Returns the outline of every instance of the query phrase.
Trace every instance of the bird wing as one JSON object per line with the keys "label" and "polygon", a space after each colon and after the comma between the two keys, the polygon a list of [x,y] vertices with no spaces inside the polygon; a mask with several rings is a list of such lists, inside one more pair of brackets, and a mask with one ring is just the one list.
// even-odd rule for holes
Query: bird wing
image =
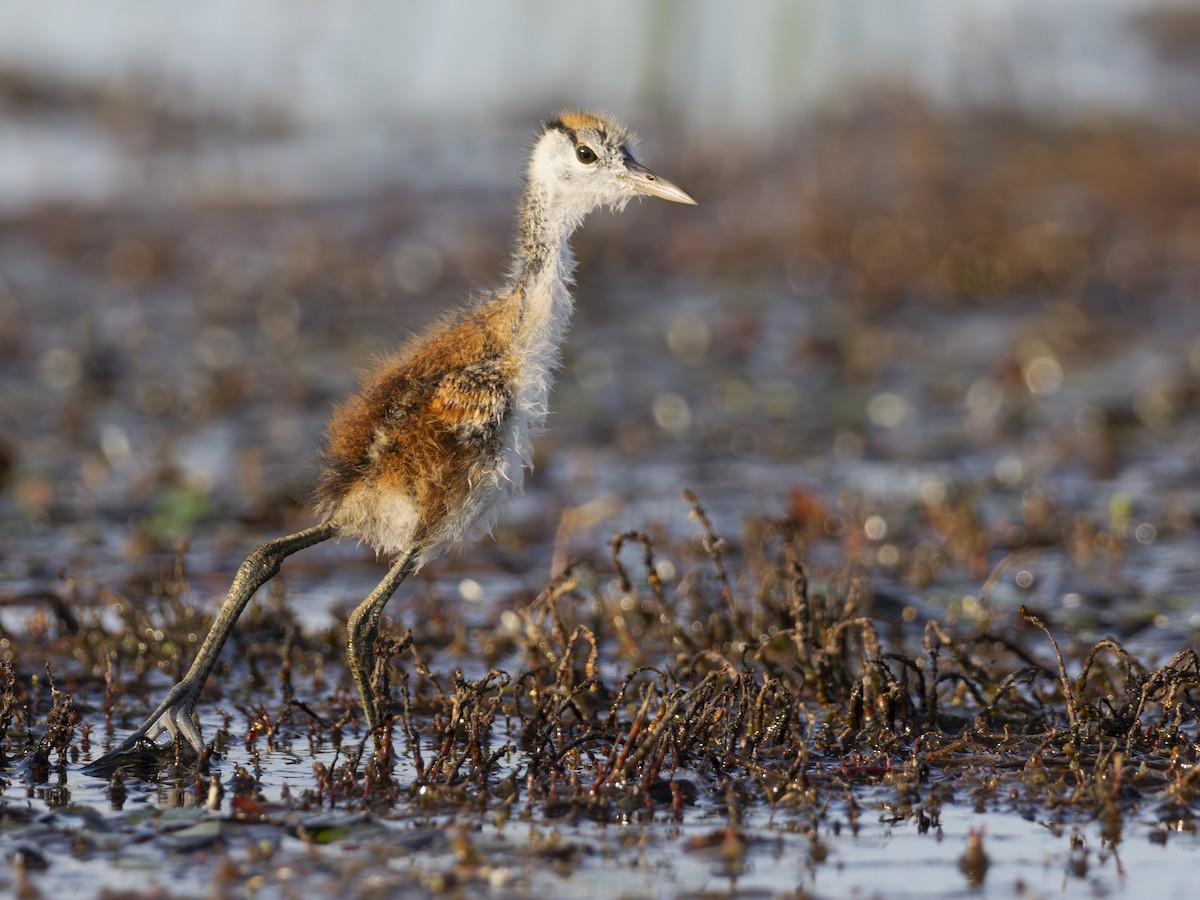
{"label": "bird wing", "polygon": [[481,443],[497,438],[512,406],[512,387],[498,360],[486,360],[443,373],[430,399],[429,412],[469,443]]}

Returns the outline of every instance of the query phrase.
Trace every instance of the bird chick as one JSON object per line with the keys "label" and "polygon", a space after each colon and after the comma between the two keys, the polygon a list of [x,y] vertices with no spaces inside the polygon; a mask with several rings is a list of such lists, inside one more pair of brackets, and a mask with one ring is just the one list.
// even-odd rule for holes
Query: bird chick
{"label": "bird chick", "polygon": [[395,560],[387,575],[348,618],[348,660],[358,688],[368,729],[374,732],[381,722],[380,699],[373,692],[374,646],[384,606],[405,578],[449,547],[491,529],[503,499],[522,488],[525,469],[531,466],[532,437],[542,428],[559,349],[573,307],[568,289],[575,265],[568,240],[589,213],[602,205],[621,210],[634,197],[652,196],[680,203],[696,203],[685,191],[644,167],[635,156],[633,135],[613,119],[600,113],[571,111],[545,122],[532,148],[519,207],[513,260],[504,287],[460,314],[432,327],[387,359],[333,415],[327,429],[316,504],[320,525],[257,546],[237,572],[229,593],[188,672],[138,730],[93,765],[101,768],[142,741],[166,730],[201,753],[205,743],[192,716],[198,697],[237,619],[255,591],[278,572],[286,556],[330,538],[354,537]]}

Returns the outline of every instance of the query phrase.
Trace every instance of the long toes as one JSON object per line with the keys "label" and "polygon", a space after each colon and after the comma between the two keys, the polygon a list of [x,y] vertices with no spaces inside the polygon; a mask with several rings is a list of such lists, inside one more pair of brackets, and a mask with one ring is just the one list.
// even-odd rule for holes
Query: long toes
{"label": "long toes", "polygon": [[114,768],[149,752],[149,744],[161,752],[169,749],[171,744],[159,745],[156,739],[164,732],[169,732],[174,744],[181,736],[198,755],[203,753],[205,746],[201,732],[191,717],[196,703],[185,698],[164,709],[154,720],[145,723],[116,747],[86,767],[85,771],[91,774],[106,775]]}
{"label": "long toes", "polygon": [[184,738],[197,754],[202,754],[205,748],[205,743],[201,734],[193,719],[191,706],[186,704],[174,707],[167,714],[169,730],[176,739],[180,737]]}
{"label": "long toes", "polygon": [[[164,714],[147,727],[139,739],[143,739],[152,742],[156,742],[156,738],[165,731],[169,731],[174,738],[174,730],[172,724],[169,719],[169,715]],[[131,739],[137,737],[136,733]]]}
{"label": "long toes", "polygon": [[[149,761],[157,758],[157,751],[153,751],[147,746],[148,732],[140,731],[131,735],[118,745],[83,768],[85,774],[107,778],[118,768],[130,765],[144,766],[150,765]],[[149,744],[155,743],[150,739]]]}

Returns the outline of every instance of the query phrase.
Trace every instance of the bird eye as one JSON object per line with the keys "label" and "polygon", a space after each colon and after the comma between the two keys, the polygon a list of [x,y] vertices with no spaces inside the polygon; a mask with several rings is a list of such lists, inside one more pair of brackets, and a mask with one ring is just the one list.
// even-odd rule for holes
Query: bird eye
{"label": "bird eye", "polygon": [[588,146],[584,144],[579,144],[576,149],[576,157],[581,163],[588,164],[596,163],[598,157],[594,151]]}

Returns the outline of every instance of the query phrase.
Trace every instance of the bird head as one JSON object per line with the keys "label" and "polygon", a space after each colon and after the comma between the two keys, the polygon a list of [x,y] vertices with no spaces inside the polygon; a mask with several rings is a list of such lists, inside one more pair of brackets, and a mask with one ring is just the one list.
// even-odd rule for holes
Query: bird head
{"label": "bird head", "polygon": [[554,204],[574,216],[581,217],[602,204],[620,210],[631,198],[648,195],[679,203],[693,204],[697,203],[686,191],[643,166],[635,157],[636,137],[618,122],[601,113],[572,111],[563,113],[546,123],[534,147],[529,170],[529,182],[548,192]]}

